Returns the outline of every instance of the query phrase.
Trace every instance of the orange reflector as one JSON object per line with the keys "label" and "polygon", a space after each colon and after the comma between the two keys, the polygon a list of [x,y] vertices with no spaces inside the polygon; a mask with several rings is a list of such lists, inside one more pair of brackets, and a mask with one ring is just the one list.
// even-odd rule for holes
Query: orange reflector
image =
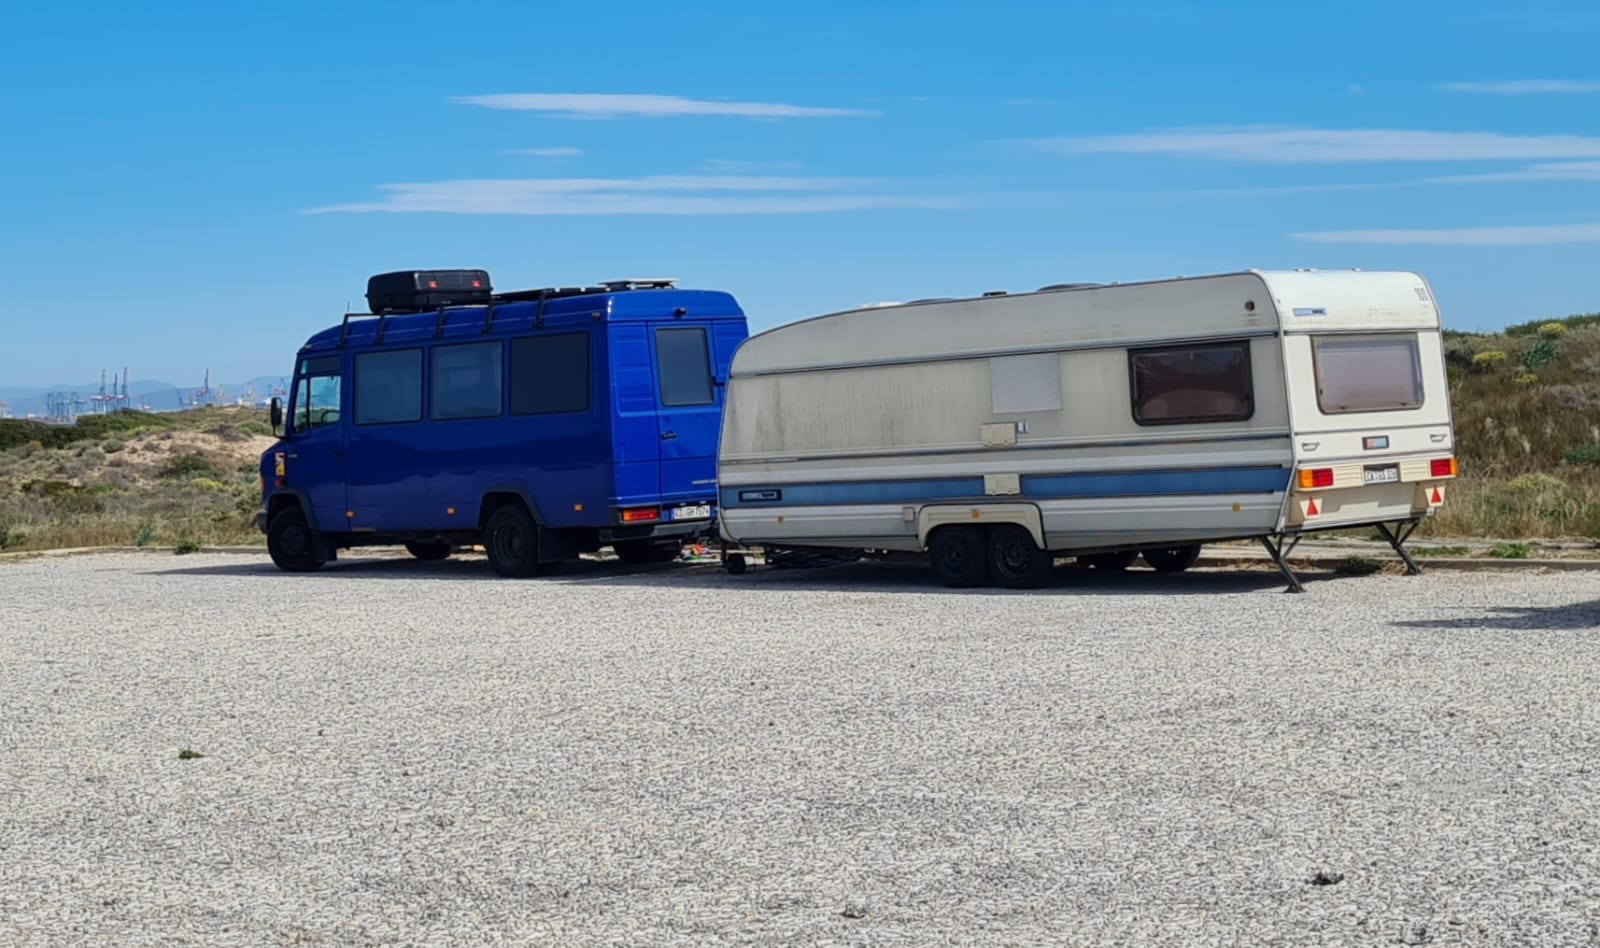
{"label": "orange reflector", "polygon": [[1332,486],[1334,478],[1333,470],[1326,468],[1321,469],[1301,469],[1298,473],[1298,481],[1300,488],[1309,489]]}
{"label": "orange reflector", "polygon": [[660,517],[659,508],[652,507],[627,510],[621,511],[620,520],[625,523],[648,522],[658,521]]}
{"label": "orange reflector", "polygon": [[575,503],[573,506],[573,510],[577,512],[582,512],[584,508],[583,503]]}
{"label": "orange reflector", "polygon": [[353,510],[347,510],[346,515],[347,519],[354,519],[356,514]]}
{"label": "orange reflector", "polygon": [[452,516],[456,514],[456,507],[447,507],[446,510],[447,515]]}
{"label": "orange reflector", "polygon": [[1453,457],[1433,459],[1430,463],[1430,476],[1435,477],[1451,477],[1456,476],[1458,469],[1457,460]]}

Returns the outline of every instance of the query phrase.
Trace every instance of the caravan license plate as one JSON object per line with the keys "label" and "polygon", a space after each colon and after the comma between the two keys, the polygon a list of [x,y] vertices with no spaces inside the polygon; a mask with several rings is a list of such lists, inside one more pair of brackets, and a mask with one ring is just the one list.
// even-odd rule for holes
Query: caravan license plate
{"label": "caravan license plate", "polygon": [[1399,472],[1398,465],[1388,465],[1377,467],[1366,467],[1363,472],[1363,483],[1369,485],[1374,484],[1393,483],[1399,481]]}
{"label": "caravan license plate", "polygon": [[709,519],[711,515],[710,505],[691,505],[675,507],[672,512],[673,521],[704,519]]}

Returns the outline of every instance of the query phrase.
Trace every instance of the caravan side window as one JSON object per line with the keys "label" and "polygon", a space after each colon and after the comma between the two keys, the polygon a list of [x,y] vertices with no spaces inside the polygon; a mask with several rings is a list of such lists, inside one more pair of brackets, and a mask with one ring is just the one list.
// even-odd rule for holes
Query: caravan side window
{"label": "caravan side window", "polygon": [[1133,417],[1139,425],[1182,424],[1247,420],[1253,415],[1253,385],[1248,341],[1136,349],[1129,351]]}
{"label": "caravan side window", "polygon": [[1424,398],[1417,338],[1415,333],[1374,335],[1314,337],[1312,341],[1319,409],[1325,414],[1403,410],[1421,407]]}

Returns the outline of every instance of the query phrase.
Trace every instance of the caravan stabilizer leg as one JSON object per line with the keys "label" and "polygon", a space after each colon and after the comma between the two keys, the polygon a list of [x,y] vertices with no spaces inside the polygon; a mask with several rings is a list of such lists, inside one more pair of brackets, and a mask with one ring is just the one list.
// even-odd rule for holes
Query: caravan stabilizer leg
{"label": "caravan stabilizer leg", "polygon": [[1420,525],[1419,519],[1397,523],[1392,531],[1386,524],[1378,524],[1377,529],[1407,566],[1407,575],[1421,575],[1422,571],[1411,555],[1402,546]]}
{"label": "caravan stabilizer leg", "polygon": [[1296,537],[1285,545],[1285,539],[1279,536],[1275,545],[1273,537],[1262,536],[1261,541],[1272,560],[1289,584],[1286,593],[1302,593],[1306,590],[1288,566],[1286,558],[1298,544],[1300,537]]}

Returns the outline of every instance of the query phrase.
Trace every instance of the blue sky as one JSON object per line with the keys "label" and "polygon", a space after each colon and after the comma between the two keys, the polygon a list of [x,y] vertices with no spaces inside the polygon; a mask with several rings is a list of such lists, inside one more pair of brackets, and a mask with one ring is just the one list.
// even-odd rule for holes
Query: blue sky
{"label": "blue sky", "polygon": [[361,301],[367,274],[411,267],[486,267],[502,289],[660,275],[737,294],[756,329],[867,302],[1033,288],[1053,282],[1131,280],[1259,267],[1414,268],[1432,281],[1449,326],[1470,329],[1600,308],[1600,4],[1591,2],[1101,3],[449,3],[111,4],[7,4],[0,85],[10,93],[0,116],[0,270],[8,297],[0,385],[80,383],[107,367],[182,383],[286,373],[299,343]]}

